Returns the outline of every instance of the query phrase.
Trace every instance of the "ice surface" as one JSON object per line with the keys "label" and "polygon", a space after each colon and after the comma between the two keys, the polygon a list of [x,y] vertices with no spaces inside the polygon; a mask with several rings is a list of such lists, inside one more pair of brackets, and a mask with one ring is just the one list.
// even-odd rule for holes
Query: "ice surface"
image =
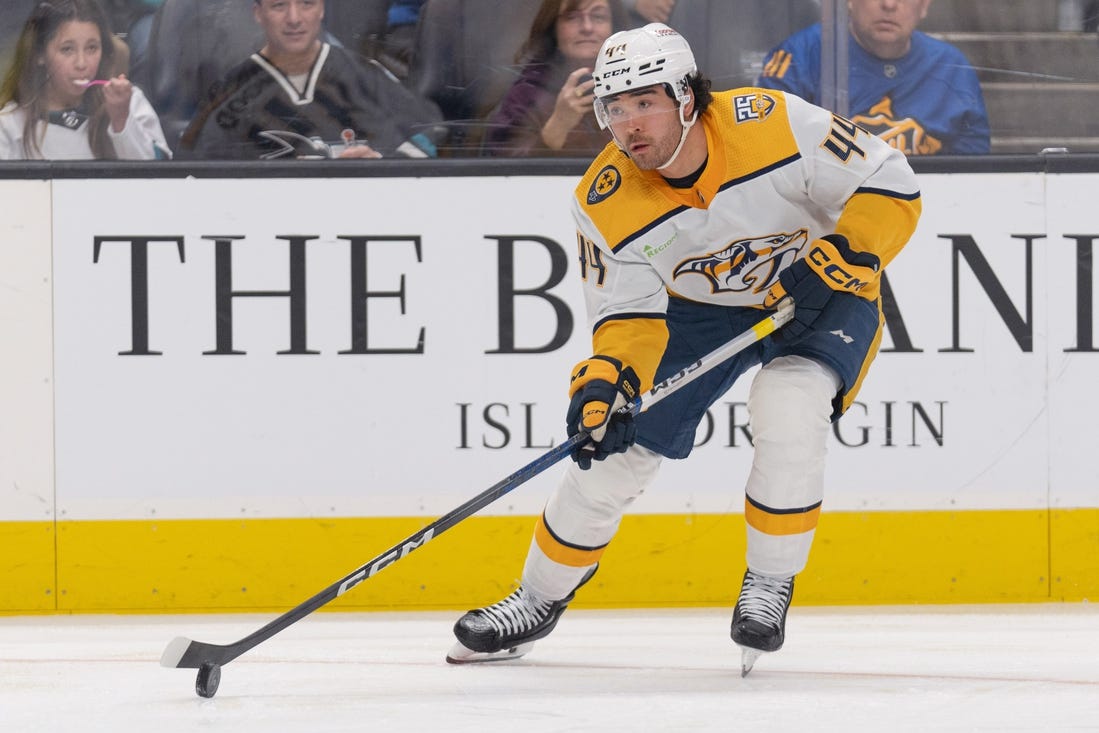
{"label": "ice surface", "polygon": [[442,661],[453,640],[449,629],[460,613],[314,613],[226,666],[215,698],[201,699],[194,692],[195,671],[159,667],[160,655],[175,635],[224,644],[251,633],[277,615],[165,616],[48,616],[0,618],[0,731],[19,733],[26,731],[234,731],[507,731],[511,733],[558,731],[750,731],[1099,731],[1099,608],[1085,604],[1014,606],[847,608],[792,608],[784,650],[761,658],[748,678],[740,678],[740,653],[728,638],[728,609],[605,611],[570,609],[555,632],[521,660],[494,665],[452,666]]}

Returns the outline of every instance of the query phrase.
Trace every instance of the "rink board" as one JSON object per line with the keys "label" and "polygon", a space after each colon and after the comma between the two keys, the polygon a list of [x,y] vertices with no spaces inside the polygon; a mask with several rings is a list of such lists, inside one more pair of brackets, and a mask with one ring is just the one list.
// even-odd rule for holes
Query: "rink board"
{"label": "rink board", "polygon": [[[58,562],[54,581],[52,526],[41,522],[0,523],[0,570],[10,581],[0,591],[0,606],[10,612],[132,612],[286,610],[375,559],[426,524],[425,519],[362,518],[317,520],[285,519],[60,522],[57,527]],[[834,513],[823,514],[809,566],[798,579],[797,603],[805,605],[1081,601],[1099,599],[1099,510]],[[604,557],[600,572],[576,603],[588,607],[727,605],[734,601],[743,567],[744,528],[742,515],[642,515],[629,515]],[[499,599],[519,573],[535,518],[531,517],[472,517],[331,603],[333,609],[466,608]]]}
{"label": "rink board", "polygon": [[[573,228],[566,206],[573,180],[566,178],[505,179],[231,180],[54,181],[54,424],[57,518],[67,520],[434,516],[446,512],[561,441],[569,369],[591,353]],[[1039,509],[1099,506],[1099,464],[1078,458],[1094,451],[1088,425],[1099,403],[1091,301],[1078,279],[1093,278],[1075,236],[1099,231],[1085,193],[1099,193],[1099,176],[921,176],[926,212],[913,239],[887,271],[897,314],[857,399],[830,439],[826,494],[830,511]],[[745,405],[751,377],[744,377],[713,408],[689,461],[668,462],[636,511],[671,514],[736,512],[751,459]],[[560,474],[549,470],[485,511],[497,515],[536,515]],[[124,222],[116,219],[110,201],[132,202]],[[416,204],[432,201],[432,217],[416,215]],[[272,205],[304,194],[309,200],[293,207]]]}
{"label": "rink board", "polygon": [[[573,177],[470,178],[0,180],[5,217],[0,217],[0,336],[6,346],[0,399],[0,611],[242,610],[291,606],[546,451],[560,439],[568,368],[590,350],[568,203]],[[824,518],[798,594],[799,603],[981,602],[1092,598],[1099,594],[1099,469],[1092,426],[1099,402],[1093,327],[1099,174],[990,173],[921,176],[925,213],[913,240],[887,271],[895,313],[859,399],[830,436]],[[656,483],[634,506],[586,603],[609,606],[728,603],[743,564],[742,488],[752,459],[745,426],[746,377],[712,408],[689,460],[667,464]],[[560,474],[555,467],[340,601],[359,608],[461,607],[493,597],[519,573],[532,522]]]}

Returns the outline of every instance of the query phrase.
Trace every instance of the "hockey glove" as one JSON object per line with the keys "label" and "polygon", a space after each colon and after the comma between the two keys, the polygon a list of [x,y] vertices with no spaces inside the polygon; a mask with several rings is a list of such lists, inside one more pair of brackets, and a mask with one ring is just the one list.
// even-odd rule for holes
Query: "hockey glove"
{"label": "hockey glove", "polygon": [[591,442],[582,443],[571,454],[582,470],[590,469],[592,459],[600,461],[612,454],[626,451],[634,442],[637,434],[633,414],[619,415],[616,410],[637,399],[640,389],[640,382],[632,367],[623,367],[621,362],[611,357],[597,355],[578,364],[573,370],[570,388],[571,399],[566,418],[568,435],[571,437],[582,431],[591,435]]}
{"label": "hockey glove", "polygon": [[783,329],[784,337],[794,341],[802,339],[814,329],[814,324],[836,293],[856,294],[879,276],[880,260],[876,255],[852,250],[845,236],[833,234],[814,241],[806,257],[795,261],[779,274],[779,283],[771,287],[764,305],[773,306],[789,295],[794,301],[794,317]]}

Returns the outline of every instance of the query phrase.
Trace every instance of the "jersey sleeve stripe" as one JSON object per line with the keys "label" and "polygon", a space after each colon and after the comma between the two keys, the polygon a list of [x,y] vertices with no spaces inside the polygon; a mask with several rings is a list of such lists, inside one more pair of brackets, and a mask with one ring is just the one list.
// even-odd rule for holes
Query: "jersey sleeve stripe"
{"label": "jersey sleeve stripe", "polygon": [[658,366],[667,345],[668,331],[666,318],[663,313],[634,313],[604,317],[593,332],[592,338],[594,353],[615,358],[633,368],[639,379],[643,391],[650,389]]}
{"label": "jersey sleeve stripe", "polygon": [[871,194],[880,195],[903,200],[910,201],[918,199],[922,196],[920,191],[909,194],[877,188],[867,187],[860,187],[853,193],[860,194]]}
{"label": "jersey sleeve stripe", "polygon": [[663,321],[666,320],[666,314],[662,313],[650,313],[633,312],[629,313],[622,313],[610,315],[599,320],[594,326],[592,330],[593,333],[598,332],[601,327],[606,324],[615,321],[641,319],[651,319]]}

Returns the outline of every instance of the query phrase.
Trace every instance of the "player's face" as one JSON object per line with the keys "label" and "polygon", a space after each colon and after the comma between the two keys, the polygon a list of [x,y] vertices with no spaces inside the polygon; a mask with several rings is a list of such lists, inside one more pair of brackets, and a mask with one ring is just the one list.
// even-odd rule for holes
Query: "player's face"
{"label": "player's face", "polygon": [[662,84],[620,94],[604,103],[610,128],[620,146],[627,152],[637,167],[643,170],[653,170],[666,163],[674,153],[681,139],[682,129],[677,104],[668,94]]}
{"label": "player's face", "polygon": [[55,106],[68,107],[77,105],[86,89],[85,83],[96,78],[102,56],[101,36],[99,27],[93,22],[75,20],[63,23],[46,46],[44,57],[39,61],[44,64],[49,75],[48,92],[51,101]]}
{"label": "player's face", "polygon": [[578,3],[562,2],[562,11],[556,21],[555,32],[558,48],[565,58],[576,63],[592,62],[597,56],[603,42],[613,32],[613,16],[608,0],[583,0]]}
{"label": "player's face", "polygon": [[322,0],[259,0],[254,6],[254,15],[256,20],[264,30],[268,52],[276,56],[300,55],[311,51],[318,42],[324,15],[324,4]]}
{"label": "player's face", "polygon": [[926,15],[931,0],[848,0],[848,11],[852,31],[860,45],[879,58],[896,58],[905,54],[909,49],[911,35]]}

